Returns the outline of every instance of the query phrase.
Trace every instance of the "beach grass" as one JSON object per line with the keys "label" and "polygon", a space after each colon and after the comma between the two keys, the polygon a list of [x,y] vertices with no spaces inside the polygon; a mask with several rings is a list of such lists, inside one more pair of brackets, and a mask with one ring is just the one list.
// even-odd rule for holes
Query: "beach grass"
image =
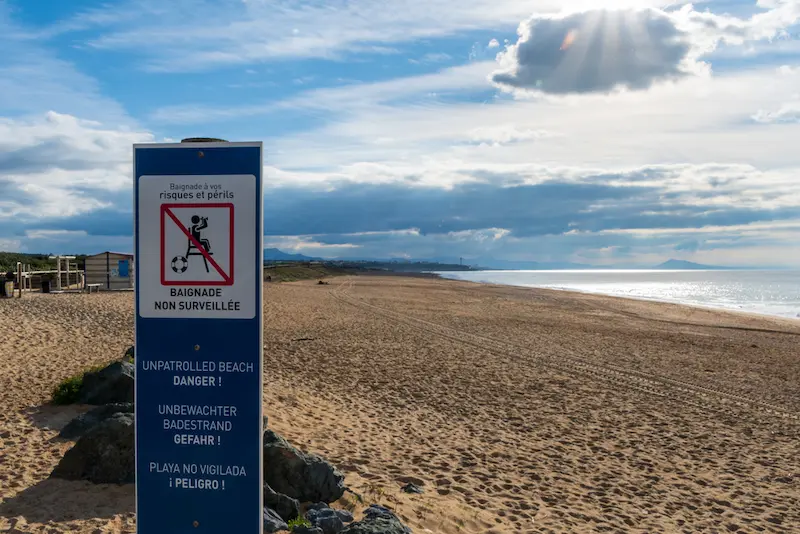
{"label": "beach grass", "polygon": [[81,373],[70,376],[63,380],[53,388],[51,400],[51,404],[58,406],[73,404],[77,403],[79,399],[81,389],[86,375],[92,373],[96,372],[106,367],[109,364],[99,364],[91,367]]}
{"label": "beach grass", "polygon": [[311,523],[306,517],[300,516],[294,519],[293,519],[288,522],[289,531],[294,532],[295,528],[304,526],[307,527],[312,527]]}
{"label": "beach grass", "polygon": [[322,265],[294,264],[282,264],[278,265],[269,265],[265,266],[264,273],[265,278],[269,276],[272,282],[292,282],[306,280],[315,280],[347,274],[344,270]]}

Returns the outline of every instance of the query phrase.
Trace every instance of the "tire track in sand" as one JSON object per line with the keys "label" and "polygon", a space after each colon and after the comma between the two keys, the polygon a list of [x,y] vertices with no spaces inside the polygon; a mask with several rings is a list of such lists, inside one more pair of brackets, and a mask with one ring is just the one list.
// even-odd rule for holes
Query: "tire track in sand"
{"label": "tire track in sand", "polygon": [[531,358],[532,363],[570,374],[586,377],[618,387],[636,390],[652,395],[678,401],[705,410],[710,410],[737,416],[742,414],[732,411],[737,408],[794,423],[800,422],[800,414],[778,405],[712,386],[704,386],[667,377],[590,361],[582,358],[569,349],[562,349],[557,353],[548,354],[509,342],[456,329],[365,302],[352,296],[353,280],[345,280],[330,292],[333,297],[343,303],[378,314],[390,320],[433,335],[490,352],[501,357],[516,360],[519,354],[523,353]]}

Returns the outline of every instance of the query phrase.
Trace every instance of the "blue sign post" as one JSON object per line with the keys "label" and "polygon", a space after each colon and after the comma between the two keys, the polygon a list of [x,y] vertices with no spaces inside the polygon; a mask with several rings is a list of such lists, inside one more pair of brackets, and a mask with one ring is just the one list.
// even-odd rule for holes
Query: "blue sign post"
{"label": "blue sign post", "polygon": [[133,146],[135,215],[135,361],[136,505],[138,534],[263,534],[262,311],[263,253],[262,174],[262,143],[201,142],[197,143],[138,144]]}

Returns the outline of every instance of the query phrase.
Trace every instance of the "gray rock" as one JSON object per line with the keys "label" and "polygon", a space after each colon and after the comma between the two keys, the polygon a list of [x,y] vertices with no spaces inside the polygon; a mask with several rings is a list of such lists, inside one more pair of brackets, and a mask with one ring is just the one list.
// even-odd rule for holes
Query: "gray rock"
{"label": "gray rock", "polygon": [[338,534],[346,527],[339,517],[334,514],[332,515],[328,515],[317,518],[317,519],[314,525],[322,530],[324,534]]}
{"label": "gray rock", "polygon": [[341,534],[412,534],[411,529],[403,524],[395,515],[392,511],[384,507],[372,505],[364,512],[365,516],[363,520],[351,524],[341,531]]}
{"label": "gray rock", "polygon": [[329,503],[338,500],[345,493],[344,476],[332,465],[318,455],[305,453],[292,446],[284,439],[271,430],[266,430],[264,434],[264,481],[275,491],[304,502],[320,502]]}
{"label": "gray rock", "polygon": [[385,507],[378,505],[373,504],[368,507],[364,512],[365,518],[379,517],[382,518],[397,518],[393,511]]}
{"label": "gray rock", "polygon": [[323,534],[323,531],[317,527],[302,526],[298,526],[291,530],[292,534]]}
{"label": "gray rock", "polygon": [[125,362],[115,362],[98,371],[85,374],[79,397],[79,404],[101,405],[115,403],[134,403],[134,381],[135,365]]}
{"label": "gray rock", "polygon": [[[337,534],[343,530],[345,526],[342,515],[341,517],[337,511],[326,506],[320,507],[318,503],[313,509],[309,509],[306,514],[306,518],[311,522],[313,526],[320,528],[324,534]],[[349,521],[352,521],[352,515],[350,515]]]}
{"label": "gray rock", "polygon": [[400,489],[404,492],[407,493],[421,494],[425,491],[420,487],[415,484],[409,482],[404,486]]}
{"label": "gray rock", "polygon": [[330,509],[330,507],[327,503],[321,502],[316,502],[318,503],[313,503],[307,506],[307,513],[310,511],[318,511],[328,509]]}
{"label": "gray rock", "polygon": [[340,520],[344,523],[349,523],[353,521],[354,517],[352,513],[346,510],[336,510],[336,513]]}
{"label": "gray rock", "polygon": [[284,530],[288,530],[288,526],[275,511],[265,506],[264,511],[264,532],[272,533]]}
{"label": "gray rock", "polygon": [[134,413],[134,405],[131,403],[116,403],[100,406],[80,415],[67,424],[61,431],[58,436],[61,438],[73,440],[78,438],[100,423],[118,413]]}
{"label": "gray rock", "polygon": [[115,483],[120,484],[135,483],[135,464],[134,417],[132,413],[117,413],[87,431],[64,456],[51,474],[51,477],[72,480],[87,480],[96,484]]}
{"label": "gray rock", "polygon": [[297,500],[280,493],[276,492],[266,483],[264,486],[264,505],[274,511],[285,521],[290,521],[300,515],[299,504]]}

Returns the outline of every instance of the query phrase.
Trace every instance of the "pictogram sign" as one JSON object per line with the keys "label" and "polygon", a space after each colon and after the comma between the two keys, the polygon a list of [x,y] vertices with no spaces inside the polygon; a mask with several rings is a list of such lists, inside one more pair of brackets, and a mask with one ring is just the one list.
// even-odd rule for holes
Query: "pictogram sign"
{"label": "pictogram sign", "polygon": [[161,284],[165,286],[230,286],[234,284],[235,235],[234,228],[234,205],[230,203],[196,203],[192,204],[161,204]]}

